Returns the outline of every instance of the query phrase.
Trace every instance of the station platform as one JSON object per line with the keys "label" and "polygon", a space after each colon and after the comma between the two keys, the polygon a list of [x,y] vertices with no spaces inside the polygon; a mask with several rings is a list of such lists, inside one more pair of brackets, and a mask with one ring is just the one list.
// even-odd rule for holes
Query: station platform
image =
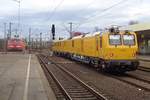
{"label": "station platform", "polygon": [[0,100],[56,100],[56,98],[52,90],[49,85],[47,80],[39,63],[38,60],[34,54],[0,54]]}
{"label": "station platform", "polygon": [[140,62],[140,66],[142,66],[146,68],[149,68],[150,70],[150,56],[140,55],[139,54],[138,58]]}
{"label": "station platform", "polygon": [[143,55],[139,55],[138,58],[139,60],[148,61],[150,62],[150,55],[148,56]]}

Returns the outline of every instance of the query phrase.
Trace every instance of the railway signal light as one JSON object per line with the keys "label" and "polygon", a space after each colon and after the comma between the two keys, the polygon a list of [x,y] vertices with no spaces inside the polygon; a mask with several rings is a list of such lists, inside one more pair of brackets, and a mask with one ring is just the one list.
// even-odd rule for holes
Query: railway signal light
{"label": "railway signal light", "polygon": [[52,30],[51,28],[52,36],[53,41],[55,38],[55,26],[56,25],[52,24]]}

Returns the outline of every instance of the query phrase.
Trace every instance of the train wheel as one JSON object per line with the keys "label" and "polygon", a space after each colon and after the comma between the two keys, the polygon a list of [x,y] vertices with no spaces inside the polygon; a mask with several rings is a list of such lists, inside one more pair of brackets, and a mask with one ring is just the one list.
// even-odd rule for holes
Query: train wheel
{"label": "train wheel", "polygon": [[90,66],[93,66],[92,60],[90,60],[89,63]]}
{"label": "train wheel", "polygon": [[99,67],[100,71],[105,72],[106,72],[107,67],[106,69],[107,66],[104,61],[103,61],[99,63]]}
{"label": "train wheel", "polygon": [[121,68],[117,68],[115,72],[119,74],[123,74],[127,71],[125,69]]}

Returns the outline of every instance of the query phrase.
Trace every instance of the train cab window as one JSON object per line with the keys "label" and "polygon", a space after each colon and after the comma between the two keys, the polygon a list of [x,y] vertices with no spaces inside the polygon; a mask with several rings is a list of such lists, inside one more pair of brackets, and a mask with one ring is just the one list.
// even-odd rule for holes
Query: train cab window
{"label": "train cab window", "polygon": [[121,45],[121,35],[109,35],[109,41],[110,45]]}
{"label": "train cab window", "polygon": [[135,36],[133,35],[123,35],[123,41],[124,45],[135,45]]}

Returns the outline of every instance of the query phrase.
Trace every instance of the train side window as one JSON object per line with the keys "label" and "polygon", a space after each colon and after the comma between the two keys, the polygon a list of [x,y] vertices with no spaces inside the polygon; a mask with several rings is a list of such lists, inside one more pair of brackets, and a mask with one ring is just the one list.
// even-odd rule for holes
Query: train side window
{"label": "train side window", "polygon": [[102,37],[100,37],[100,48],[102,48]]}

